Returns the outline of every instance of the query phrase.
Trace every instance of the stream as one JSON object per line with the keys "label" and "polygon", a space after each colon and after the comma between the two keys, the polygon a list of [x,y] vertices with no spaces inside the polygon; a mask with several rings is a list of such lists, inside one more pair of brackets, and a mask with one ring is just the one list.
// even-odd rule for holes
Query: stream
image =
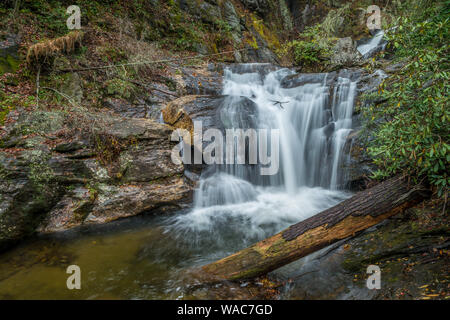
{"label": "stream", "polygon": [[[346,174],[340,168],[348,156],[344,152],[348,134],[352,131],[352,116],[357,84],[348,78],[322,74],[296,75],[293,70],[276,68],[270,70],[263,64],[244,64],[225,68],[223,92],[227,97],[221,108],[220,116],[225,128],[277,129],[280,133],[279,170],[275,175],[262,176],[257,173],[262,165],[211,165],[201,175],[191,209],[164,216],[145,216],[126,219],[100,226],[79,228],[30,240],[0,256],[0,299],[181,299],[210,297],[207,292],[188,290],[192,280],[186,271],[221,258],[278,232],[292,224],[303,220],[348,198],[351,194],[345,190]],[[82,290],[68,290],[66,286],[66,267],[72,263],[81,267]],[[226,298],[236,298],[245,287],[237,286]],[[242,96],[252,101],[251,107],[243,109]],[[286,79],[300,82],[295,86],[286,85]]]}

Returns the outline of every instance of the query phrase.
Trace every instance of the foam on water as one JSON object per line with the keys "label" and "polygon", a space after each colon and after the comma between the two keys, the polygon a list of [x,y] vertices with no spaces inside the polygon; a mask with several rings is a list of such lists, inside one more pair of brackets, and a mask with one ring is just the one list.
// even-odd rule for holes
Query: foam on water
{"label": "foam on water", "polygon": [[343,157],[343,148],[352,125],[352,116],[356,84],[347,78],[337,78],[332,89],[327,83],[327,73],[310,78],[316,82],[289,89],[284,88],[281,84],[283,78],[294,74],[293,70],[279,69],[274,71],[262,72],[264,65],[248,64],[238,68],[225,70],[223,94],[230,97],[222,108],[230,115],[227,120],[233,128],[241,128],[242,124],[251,127],[250,122],[245,124],[245,115],[237,102],[239,97],[247,97],[257,105],[257,128],[280,129],[280,169],[277,175],[262,178],[255,173],[254,166],[246,165],[218,166],[203,175],[195,194],[194,209],[186,214],[176,216],[170,228],[182,237],[192,237],[194,243],[208,242],[223,245],[230,242],[235,242],[238,248],[273,234],[293,223],[298,222],[338,203],[350,195],[341,190],[345,182],[340,167]]}
{"label": "foam on water", "polygon": [[361,54],[364,57],[366,57],[366,55],[379,46],[383,39],[384,33],[382,30],[379,30],[375,35],[368,43],[358,46],[357,49]]}

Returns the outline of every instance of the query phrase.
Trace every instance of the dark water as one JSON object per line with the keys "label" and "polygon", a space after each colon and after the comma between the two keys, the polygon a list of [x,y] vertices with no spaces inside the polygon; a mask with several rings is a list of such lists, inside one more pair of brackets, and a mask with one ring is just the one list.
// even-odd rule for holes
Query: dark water
{"label": "dark water", "polygon": [[[193,210],[166,216],[146,216],[129,218],[100,226],[79,228],[46,236],[30,239],[0,256],[0,299],[226,299],[241,298],[246,299],[266,297],[263,286],[259,283],[229,283],[212,287],[198,286],[199,282],[190,271],[198,267],[226,256],[287,227],[302,216],[275,218],[276,223],[264,219],[257,221],[238,215],[221,215],[216,218],[209,217],[207,228],[202,224],[194,224],[192,220]],[[66,283],[68,276],[66,270],[69,265],[78,265],[81,270],[81,290],[68,290]],[[333,203],[337,203],[347,196],[343,194],[338,198],[334,192],[328,195],[323,189],[317,189],[323,200],[322,206],[311,208],[316,213]],[[257,232],[249,232],[254,225],[258,225]],[[232,213],[238,208],[229,208]]]}
{"label": "dark water", "polygon": [[[194,266],[203,262],[201,257],[168,233],[164,234],[167,218],[146,217],[131,219],[113,223],[100,227],[76,230],[60,233],[50,237],[31,239],[27,242],[0,256],[0,299],[168,299],[185,298],[184,294],[180,293],[181,287],[190,279],[183,279],[181,272],[187,265]],[[66,284],[67,277],[66,268],[73,263],[81,268],[81,290],[68,290]]]}

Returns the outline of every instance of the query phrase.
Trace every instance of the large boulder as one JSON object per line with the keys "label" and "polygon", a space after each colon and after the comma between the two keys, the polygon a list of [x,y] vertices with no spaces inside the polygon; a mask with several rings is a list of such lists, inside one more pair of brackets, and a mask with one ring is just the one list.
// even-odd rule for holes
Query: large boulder
{"label": "large boulder", "polygon": [[188,130],[193,138],[194,131],[194,121],[201,121],[203,130],[211,128],[222,130],[229,128],[256,128],[257,123],[256,119],[257,115],[257,108],[255,103],[246,97],[226,96],[198,96],[192,95],[177,99],[169,103],[162,111],[164,122],[176,128]]}
{"label": "large boulder", "polygon": [[302,86],[306,84],[318,83],[322,84],[326,81],[326,85],[331,85],[336,79],[337,72],[333,72],[329,73],[297,73],[289,75],[285,77],[281,80],[281,84],[282,88],[288,89],[297,87]]}
{"label": "large boulder", "polygon": [[170,210],[187,206],[191,197],[192,185],[183,175],[184,167],[171,161],[171,152],[176,143],[170,141],[171,129],[166,125],[147,119],[124,118],[106,114],[98,115],[92,114],[86,115],[85,119],[95,120],[93,130],[87,133],[87,126],[81,133],[73,132],[68,141],[64,132],[72,128],[64,113],[37,111],[20,118],[13,126],[1,142],[0,157],[0,251],[36,232],[50,232],[62,230],[86,224],[107,222],[120,218],[150,212]]}
{"label": "large boulder", "polygon": [[351,37],[342,38],[338,39],[332,50],[332,54],[330,58],[331,65],[335,68],[342,67],[349,67],[356,66],[361,64],[361,57],[356,48],[356,44]]}
{"label": "large boulder", "polygon": [[181,84],[183,92],[188,95],[220,95],[223,87],[222,82],[223,75],[216,70],[215,71],[214,64],[206,68],[202,67],[188,67],[182,68],[182,82]]}

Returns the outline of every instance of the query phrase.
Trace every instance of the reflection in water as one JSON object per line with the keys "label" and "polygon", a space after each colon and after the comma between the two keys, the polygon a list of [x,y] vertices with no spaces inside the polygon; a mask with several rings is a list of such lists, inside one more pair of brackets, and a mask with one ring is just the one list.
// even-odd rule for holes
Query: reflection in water
{"label": "reflection in water", "polygon": [[[192,299],[269,298],[261,283],[251,284],[216,284],[212,287],[200,286],[187,270],[211,261],[225,254],[216,252],[205,243],[199,246],[191,242],[192,238],[185,238],[165,231],[172,218],[148,217],[136,217],[103,226],[65,232],[39,239],[34,239],[0,256],[0,299]],[[67,267],[74,264],[81,268],[81,290],[68,290],[65,282],[69,276],[66,272]]]}

